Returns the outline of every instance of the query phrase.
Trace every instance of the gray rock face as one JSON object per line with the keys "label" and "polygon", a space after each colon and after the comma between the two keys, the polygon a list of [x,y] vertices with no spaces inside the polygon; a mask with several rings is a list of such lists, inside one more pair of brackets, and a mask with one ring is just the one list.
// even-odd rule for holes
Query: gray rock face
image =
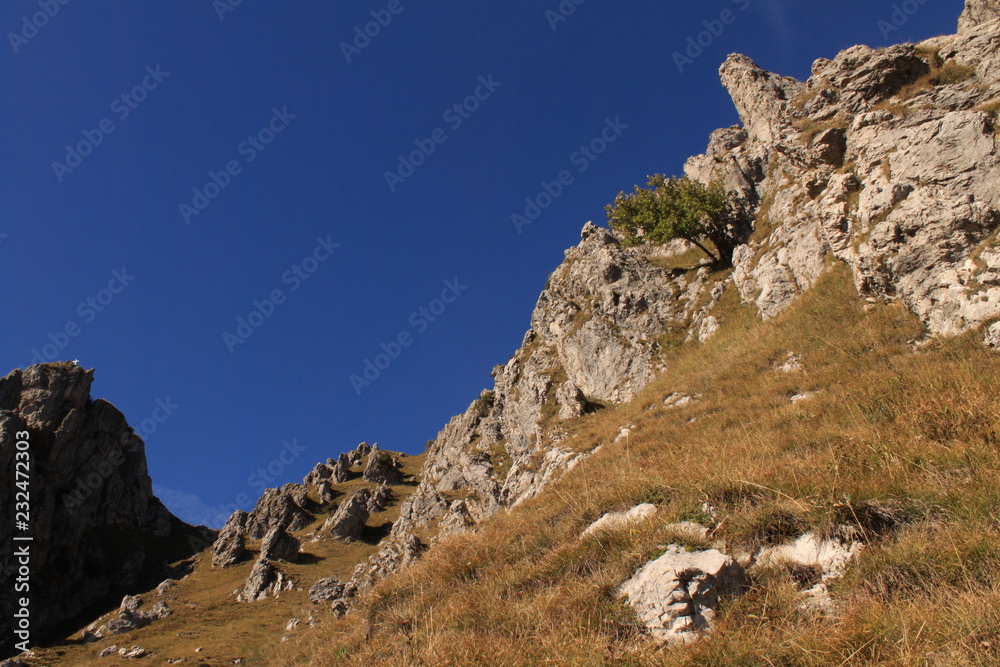
{"label": "gray rock face", "polygon": [[368,506],[372,496],[367,489],[362,489],[343,502],[336,512],[325,521],[317,533],[321,536],[346,541],[356,540],[361,537],[364,527],[370,515]]}
{"label": "gray rock face", "polygon": [[[382,550],[355,571],[355,580],[362,588],[420,553],[412,540],[417,530],[434,530],[439,537],[464,530],[495,515],[502,508],[525,502],[586,455],[564,445],[560,422],[596,410],[599,405],[630,400],[659,370],[660,338],[666,331],[682,339],[696,336],[709,312],[722,296],[726,281],[713,277],[707,266],[694,271],[671,271],[657,265],[658,260],[683,249],[624,248],[612,232],[589,223],[582,229],[580,245],[566,251],[566,258],[540,296],[521,347],[505,365],[493,369],[494,386],[446,425],[429,449],[416,492],[401,505],[401,514]],[[741,131],[734,130],[718,137],[719,146],[741,141]]]}
{"label": "gray rock face", "polygon": [[721,597],[736,593],[747,584],[743,568],[731,558],[715,550],[689,553],[680,546],[671,545],[663,555],[645,565],[621,587],[621,591],[653,637],[665,642],[684,642],[696,638],[698,633],[709,630],[715,617],[715,609]]}
{"label": "gray rock face", "polygon": [[300,541],[281,527],[276,526],[270,530],[262,540],[260,554],[262,558],[271,561],[276,561],[280,560],[293,562],[297,559],[301,545]]}
{"label": "gray rock face", "polygon": [[270,596],[278,596],[281,592],[292,589],[294,582],[288,577],[272,562],[262,557],[255,564],[245,584],[235,592],[238,602],[254,602],[262,600]]}
{"label": "gray rock face", "polygon": [[272,528],[279,527],[289,531],[297,531],[307,526],[312,520],[312,515],[296,501],[301,502],[302,493],[308,493],[308,488],[295,484],[287,484],[280,488],[266,489],[245,521],[244,534],[248,539],[262,539]]}
{"label": "gray rock face", "polygon": [[227,521],[213,546],[213,566],[223,568],[231,566],[239,562],[246,553],[246,539],[244,534],[247,519],[249,515],[243,510],[237,510]]}
{"label": "gray rock face", "polygon": [[370,514],[384,511],[386,507],[393,497],[393,493],[392,489],[384,484],[382,484],[372,493],[368,503],[367,508]]}
{"label": "gray rock face", "polygon": [[318,580],[309,588],[309,599],[315,604],[331,603],[352,598],[356,595],[357,587],[351,582],[344,582],[332,577]]}
{"label": "gray rock face", "polygon": [[375,444],[368,455],[363,477],[367,481],[376,484],[396,485],[402,481],[401,465],[400,461],[386,452],[381,451]]}
{"label": "gray rock face", "polygon": [[[959,35],[878,50],[858,46],[816,63],[806,83],[767,72],[745,56],[732,55],[719,70],[743,124],[713,132],[706,152],[687,161],[684,172],[702,182],[720,179],[733,194],[743,221],[757,221],[753,238],[735,249],[731,281],[745,302],[754,304],[763,318],[778,317],[803,291],[812,287],[835,258],[851,266],[859,292],[869,298],[901,300],[937,334],[952,334],[1000,319],[1000,180],[996,113],[980,106],[1000,98],[1000,21],[995,0],[968,0]],[[404,503],[385,547],[354,573],[361,589],[412,556],[407,544],[418,530],[441,534],[463,530],[533,496],[587,455],[568,446],[559,422],[585,414],[588,405],[628,401],[661,369],[658,339],[707,340],[726,324],[711,313],[730,281],[714,277],[707,265],[693,273],[663,269],[658,261],[683,248],[624,249],[611,231],[587,224],[578,247],[570,249],[539,298],[522,346],[506,364],[493,369],[494,387],[448,423],[429,448],[419,487]],[[999,333],[986,339],[1000,346]],[[689,400],[679,396],[675,408]]]}
{"label": "gray rock face", "polygon": [[110,620],[106,625],[97,631],[95,639],[109,634],[114,635],[126,633],[146,626],[155,621],[169,617],[172,612],[164,601],[159,601],[147,608],[143,609],[144,601],[140,596],[125,596],[119,608],[118,617]]}
{"label": "gray rock face", "polygon": [[[55,626],[76,616],[92,605],[104,602],[121,589],[148,579],[151,586],[163,578],[163,568],[170,562],[197,553],[203,538],[214,539],[212,531],[201,532],[175,519],[154,495],[147,469],[144,444],[113,405],[89,396],[94,374],[70,363],[53,363],[16,370],[0,380],[0,464],[6,472],[0,476],[0,497],[13,501],[16,489],[15,466],[17,443],[27,431],[31,461],[31,530],[36,539],[31,545],[32,575],[32,639],[44,640]],[[0,654],[11,654],[10,620],[14,612],[15,592],[10,570],[0,570],[0,611],[3,615]],[[0,540],[4,546],[3,563],[13,563],[14,511],[0,514]]]}
{"label": "gray rock face", "polygon": [[[734,280],[745,302],[755,302],[763,318],[775,317],[818,279],[831,255],[849,264],[861,295],[883,299],[899,299],[921,318],[934,334],[953,335],[1000,316],[1000,255],[994,233],[1000,223],[1000,159],[996,147],[997,116],[980,107],[1000,96],[996,75],[1000,62],[1000,19],[995,1],[969,0],[957,35],[879,50],[859,46],[815,63],[809,81],[800,83],[765,72],[743,56],[732,56],[721,69],[722,81],[731,94],[746,128],[745,142],[713,140],[706,154],[692,159],[686,167],[688,174],[705,182],[717,176],[760,207],[759,227],[770,230],[768,237],[736,250]],[[943,64],[951,74],[939,86],[924,78]]]}

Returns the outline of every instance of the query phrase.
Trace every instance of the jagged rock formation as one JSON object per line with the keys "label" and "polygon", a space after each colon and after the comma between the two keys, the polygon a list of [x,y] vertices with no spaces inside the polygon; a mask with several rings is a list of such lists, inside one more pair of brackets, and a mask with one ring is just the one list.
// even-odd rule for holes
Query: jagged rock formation
{"label": "jagged rock formation", "polygon": [[231,566],[239,562],[246,552],[246,542],[245,529],[248,513],[242,510],[238,510],[230,516],[213,545],[213,557],[212,562],[213,566],[223,568]]}
{"label": "jagged rock formation", "polygon": [[262,556],[254,565],[245,584],[234,593],[240,602],[256,602],[271,596],[278,596],[282,592],[291,589],[294,585],[294,581],[287,576],[272,562]]}
{"label": "jagged rock formation", "polygon": [[492,517],[503,507],[514,505],[536,495],[549,481],[572,467],[586,452],[577,452],[561,443],[565,435],[559,423],[600,409],[601,405],[630,400],[659,370],[660,339],[665,333],[682,339],[696,336],[707,314],[722,295],[725,281],[713,277],[708,266],[694,271],[670,271],[653,261],[660,249],[624,248],[613,233],[589,223],[583,229],[581,243],[570,250],[540,296],[522,346],[507,364],[493,369],[494,389],[483,392],[465,413],[450,420],[430,447],[419,487],[401,508],[401,515],[381,551],[356,569],[355,581],[363,588],[418,555],[425,546],[416,533],[430,530],[438,539]]}
{"label": "jagged rock formation", "polygon": [[401,465],[399,460],[387,453],[380,450],[376,444],[372,448],[369,454],[363,476],[366,481],[376,484],[389,485],[399,484],[402,480]]}
{"label": "jagged rock formation", "polygon": [[936,334],[955,334],[1000,316],[1000,257],[995,232],[1000,220],[1000,156],[996,150],[1000,13],[994,1],[968,0],[958,34],[879,50],[858,46],[815,63],[807,83],[765,72],[745,56],[731,56],[720,71],[744,126],[715,132],[707,152],[688,161],[687,174],[704,181],[721,178],[746,201],[759,206],[757,238],[736,251],[734,279],[745,301],[755,303],[763,317],[775,317],[818,278],[830,256],[846,262],[854,271],[858,291],[874,299],[900,298]]}
{"label": "jagged rock formation", "polygon": [[[198,542],[211,532],[198,531],[173,517],[153,494],[145,458],[144,443],[129,426],[124,417],[111,403],[89,396],[94,373],[71,363],[52,363],[16,370],[0,380],[0,464],[5,472],[0,477],[0,496],[13,508],[17,489],[15,474],[16,444],[27,431],[30,456],[30,535],[45,537],[30,543],[31,565],[32,641],[43,639],[55,626],[149,578],[162,581],[165,565],[196,553]],[[1,570],[0,575],[0,607],[8,629],[15,605],[14,570]],[[4,546],[3,563],[16,563],[13,553],[14,511],[0,515],[0,541]],[[0,634],[0,642],[8,642],[12,635],[9,629]],[[0,643],[0,653],[11,653],[11,645]]]}
{"label": "jagged rock formation", "polygon": [[[816,63],[807,82],[766,72],[745,56],[732,55],[719,71],[743,124],[713,132],[706,153],[688,160],[685,173],[705,183],[719,178],[728,187],[745,222],[754,221],[754,236],[735,250],[732,279],[744,301],[755,304],[763,318],[776,317],[804,290],[812,286],[835,257],[852,267],[860,294],[875,299],[899,298],[936,333],[953,334],[1000,317],[1000,243],[995,232],[1000,220],[1000,160],[996,148],[998,130],[1000,11],[993,0],[968,0],[958,35],[877,50],[860,46]],[[589,224],[540,297],[521,348],[506,365],[494,368],[495,386],[447,424],[430,447],[421,485],[407,501],[384,549],[354,572],[362,589],[418,554],[423,545],[417,533],[441,536],[468,527],[530,497],[585,454],[565,446],[559,424],[613,402],[629,400],[659,370],[658,339],[664,334],[705,341],[722,326],[711,312],[729,281],[713,279],[707,266],[691,276],[657,267],[649,250],[623,248],[612,233]],[[1000,326],[986,340],[1000,348]]]}
{"label": "jagged rock formation", "polygon": [[327,519],[318,531],[319,537],[329,537],[340,540],[347,541],[359,539],[370,515],[369,507],[372,497],[368,489],[363,489],[353,494],[350,498],[340,505],[335,513]]}
{"label": "jagged rock formation", "polygon": [[262,540],[260,552],[262,558],[271,561],[282,560],[291,562],[297,559],[301,546],[300,541],[281,527],[274,526]]}

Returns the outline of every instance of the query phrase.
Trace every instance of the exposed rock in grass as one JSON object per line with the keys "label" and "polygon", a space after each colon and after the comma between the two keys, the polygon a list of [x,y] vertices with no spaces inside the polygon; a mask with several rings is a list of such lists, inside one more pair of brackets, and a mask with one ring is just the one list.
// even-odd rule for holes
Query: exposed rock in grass
{"label": "exposed rock in grass", "polygon": [[282,560],[287,561],[295,561],[298,556],[301,545],[298,539],[280,527],[276,526],[269,531],[262,541],[260,553],[262,558],[272,561]]}
{"label": "exposed rock in grass", "polygon": [[384,511],[386,507],[393,497],[393,493],[391,488],[383,484],[376,488],[369,500],[367,507],[369,513],[375,513]]}
{"label": "exposed rock in grass", "polygon": [[664,642],[683,642],[692,640],[701,632],[709,630],[715,617],[715,609],[721,597],[739,592],[747,584],[743,568],[728,556],[716,550],[689,552],[676,545],[670,545],[662,556],[644,565],[620,589],[652,636]]}
{"label": "exposed rock in grass", "polygon": [[276,567],[274,563],[264,558],[260,558],[255,564],[245,584],[235,592],[239,602],[254,602],[265,599],[269,596],[278,596],[282,591],[290,590],[295,583]]}
{"label": "exposed rock in grass", "polygon": [[246,522],[249,515],[244,510],[237,510],[229,518],[220,532],[216,541],[213,546],[213,555],[212,562],[213,566],[223,568],[233,565],[239,562],[246,552],[246,540],[244,533]]}
{"label": "exposed rock in grass", "polygon": [[402,481],[401,464],[399,460],[388,453],[380,450],[376,444],[369,453],[363,477],[367,481],[376,484],[382,484],[393,485],[398,484]]}
{"label": "exposed rock in grass", "polygon": [[760,551],[756,558],[756,566],[793,566],[793,573],[813,569],[816,573],[816,577],[799,577],[807,599],[807,605],[825,611],[831,611],[833,606],[828,587],[831,582],[844,574],[851,562],[858,554],[863,546],[858,542],[842,541],[838,539],[825,539],[814,533],[806,533],[793,542],[766,548]]}
{"label": "exposed rock in grass", "polygon": [[595,534],[601,531],[610,531],[619,530],[640,522],[655,515],[657,510],[656,506],[648,503],[638,505],[626,511],[606,513],[586,528],[582,533],[584,537]]}
{"label": "exposed rock in grass", "polygon": [[368,505],[371,499],[371,493],[366,489],[362,489],[354,494],[340,505],[335,513],[326,520],[317,532],[320,537],[331,537],[339,540],[350,541],[360,538],[365,525],[370,515]]}

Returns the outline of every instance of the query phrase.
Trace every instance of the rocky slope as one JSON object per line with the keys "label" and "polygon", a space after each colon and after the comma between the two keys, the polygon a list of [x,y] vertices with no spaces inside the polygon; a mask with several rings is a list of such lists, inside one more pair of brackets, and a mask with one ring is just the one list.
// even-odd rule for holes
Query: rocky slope
{"label": "rocky slope", "polygon": [[[14,508],[15,492],[26,492],[30,495],[29,530],[15,530],[15,513],[7,510],[0,518],[0,538],[4,551],[3,563],[18,563],[10,551],[27,543],[30,553],[31,644],[51,636],[61,624],[121,597],[122,591],[167,577],[167,565],[194,554],[204,533],[176,519],[153,494],[145,459],[144,443],[129,426],[124,417],[111,403],[89,396],[94,373],[71,363],[56,363],[16,370],[0,380],[0,464],[9,474],[0,475],[0,495],[7,507]],[[6,630],[1,641],[9,641],[16,603],[15,578],[22,576],[12,568],[0,571],[0,602]],[[20,487],[14,473],[18,442],[27,433],[30,485]],[[31,542],[14,543],[14,534],[35,537]],[[6,655],[13,652],[11,643],[0,646]]]}
{"label": "rocky slope", "polygon": [[[539,299],[523,344],[508,363],[493,369],[495,385],[445,427],[430,447],[421,485],[405,506],[385,548],[356,570],[355,582],[363,589],[412,560],[428,542],[472,526],[538,493],[548,482],[586,455],[565,439],[564,422],[607,404],[627,401],[659,371],[658,350],[668,336],[708,338],[720,325],[710,313],[729,283],[767,319],[777,316],[817,281],[834,258],[851,266],[859,293],[873,301],[898,299],[922,319],[932,334],[953,335],[1000,320],[1000,155],[998,151],[1000,96],[1000,5],[994,0],[967,0],[958,34],[876,50],[860,45],[814,64],[812,77],[806,83],[765,71],[744,55],[731,55],[719,72],[743,124],[713,132],[706,153],[688,160],[686,174],[704,183],[721,178],[754,228],[750,240],[736,249],[732,275],[723,277],[703,267],[693,274],[662,269],[648,250],[623,248],[613,234],[588,223],[579,246],[570,250]],[[986,343],[1000,347],[1000,323],[986,333]]]}

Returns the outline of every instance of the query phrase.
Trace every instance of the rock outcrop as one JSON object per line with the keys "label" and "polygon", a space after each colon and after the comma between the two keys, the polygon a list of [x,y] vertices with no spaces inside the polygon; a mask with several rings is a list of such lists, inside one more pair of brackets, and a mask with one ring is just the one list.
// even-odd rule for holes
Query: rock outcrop
{"label": "rock outcrop", "polygon": [[262,556],[254,565],[245,584],[235,592],[238,602],[256,602],[271,596],[278,596],[283,592],[289,590],[294,586],[294,582],[287,576],[272,562]]}
{"label": "rock outcrop", "polygon": [[[28,442],[30,487],[30,535],[37,537],[31,544],[32,641],[44,640],[53,628],[133,586],[149,580],[150,586],[163,579],[165,566],[195,553],[204,539],[213,539],[215,534],[190,527],[173,516],[153,494],[143,442],[128,425],[125,418],[111,403],[89,396],[94,373],[71,363],[52,363],[16,370],[0,380],[0,464],[5,472],[0,477],[0,496],[13,509],[18,486],[15,471],[19,442]],[[5,620],[0,642],[8,642],[15,603],[14,571],[0,569],[0,610]],[[4,546],[3,563],[17,562],[12,553],[16,529],[14,511],[0,515],[0,541]],[[11,644],[0,643],[0,653],[13,653]]]}
{"label": "rock outcrop", "polygon": [[669,259],[670,251],[624,247],[612,232],[589,223],[583,227],[579,246],[566,251],[566,258],[540,296],[521,347],[506,364],[493,369],[494,388],[484,391],[465,413],[452,419],[430,445],[418,488],[402,505],[401,515],[381,551],[356,569],[355,580],[363,588],[419,553],[422,546],[415,533],[429,530],[440,539],[494,516],[500,509],[526,501],[588,454],[568,447],[560,423],[634,397],[660,368],[661,339],[665,334],[681,340],[696,337],[704,319],[724,292],[725,281],[703,265],[671,270],[659,265]]}
{"label": "rock outcrop", "polygon": [[879,50],[858,46],[814,63],[809,81],[800,82],[766,72],[744,56],[731,56],[720,71],[744,126],[716,132],[707,152],[688,161],[686,173],[704,182],[718,177],[758,208],[756,237],[734,253],[734,280],[745,301],[755,303],[764,318],[779,315],[799,293],[813,285],[832,256],[851,266],[860,294],[877,299],[900,299],[936,334],[953,335],[1000,317],[1000,252],[995,232],[1000,222],[1000,155],[997,150],[998,52],[1000,17],[995,1],[968,0],[958,34]]}
{"label": "rock outcrop", "polygon": [[620,588],[622,593],[652,636],[664,642],[684,642],[696,638],[698,633],[709,630],[714,619],[716,607],[721,597],[739,592],[747,584],[743,568],[730,557],[715,550],[688,552],[676,545],[670,545],[662,556],[644,565]]}

